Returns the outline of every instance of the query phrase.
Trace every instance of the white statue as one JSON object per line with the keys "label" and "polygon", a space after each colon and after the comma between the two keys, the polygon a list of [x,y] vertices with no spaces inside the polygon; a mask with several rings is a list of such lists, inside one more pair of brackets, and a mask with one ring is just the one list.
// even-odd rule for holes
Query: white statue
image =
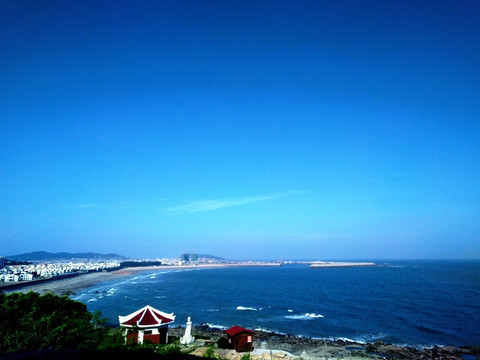
{"label": "white statue", "polygon": [[195,340],[195,339],[191,334],[191,330],[192,324],[190,316],[189,316],[187,320],[185,334],[180,340],[180,343],[185,345],[193,343]]}

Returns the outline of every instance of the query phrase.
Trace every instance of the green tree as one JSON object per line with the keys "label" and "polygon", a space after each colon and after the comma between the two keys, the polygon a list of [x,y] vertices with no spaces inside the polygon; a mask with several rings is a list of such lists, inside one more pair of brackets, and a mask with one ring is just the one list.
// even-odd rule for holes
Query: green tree
{"label": "green tree", "polygon": [[50,293],[41,296],[37,293],[30,292],[26,294],[22,293],[0,294],[0,352],[19,351],[46,349],[58,350],[63,349],[95,349],[99,347],[107,348],[112,346],[119,338],[110,335],[110,330],[99,326],[102,322],[98,314],[93,315],[87,311],[85,304],[72,300],[65,296],[59,297]]}

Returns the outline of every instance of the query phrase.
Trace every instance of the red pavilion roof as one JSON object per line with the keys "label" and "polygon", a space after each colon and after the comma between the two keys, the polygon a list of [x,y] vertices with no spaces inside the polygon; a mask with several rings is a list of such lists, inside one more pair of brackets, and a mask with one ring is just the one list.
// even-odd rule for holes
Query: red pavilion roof
{"label": "red pavilion roof", "polygon": [[175,319],[175,315],[166,313],[158,310],[148,305],[143,308],[129,315],[125,316],[119,316],[119,321],[121,326],[130,327],[137,326],[142,328],[151,327],[157,327],[173,323]]}
{"label": "red pavilion roof", "polygon": [[253,334],[253,331],[243,328],[239,326],[235,326],[231,328],[230,328],[224,331],[230,336],[234,336],[243,332],[250,333],[248,334]]}

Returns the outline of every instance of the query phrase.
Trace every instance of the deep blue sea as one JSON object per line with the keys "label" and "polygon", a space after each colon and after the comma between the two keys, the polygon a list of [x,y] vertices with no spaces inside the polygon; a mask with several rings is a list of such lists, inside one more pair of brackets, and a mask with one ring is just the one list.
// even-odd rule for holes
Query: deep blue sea
{"label": "deep blue sea", "polygon": [[399,261],[386,263],[376,261],[381,267],[327,268],[314,269],[298,264],[274,267],[218,268],[210,269],[164,270],[140,272],[131,277],[113,280],[98,284],[72,296],[72,298],[86,303],[90,311],[98,310],[108,319],[110,324],[118,325],[118,315],[126,315],[148,304],[160,310],[176,314],[176,325],[184,325],[189,315],[195,325],[204,324],[222,327],[240,326],[254,329],[319,338],[344,338],[362,342],[381,340],[388,343],[417,346],[448,345],[480,345],[480,261]]}

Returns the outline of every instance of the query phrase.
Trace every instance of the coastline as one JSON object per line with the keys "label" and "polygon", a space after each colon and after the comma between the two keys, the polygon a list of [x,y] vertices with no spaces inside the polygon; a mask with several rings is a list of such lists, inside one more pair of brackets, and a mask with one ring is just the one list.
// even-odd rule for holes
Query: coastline
{"label": "coastline", "polygon": [[111,271],[93,272],[77,274],[70,276],[65,276],[38,281],[29,281],[0,286],[0,293],[25,292],[33,291],[41,294],[50,293],[61,296],[75,294],[75,292],[97,284],[106,281],[118,278],[128,277],[138,272],[146,271],[179,270],[185,269],[214,268],[266,266],[280,266],[280,263],[254,263],[210,264],[188,265],[144,266],[142,267],[129,267]]}
{"label": "coastline", "polygon": [[[453,346],[435,346],[424,348],[386,344],[380,341],[373,343],[361,343],[343,339],[319,339],[286,334],[273,333],[260,330],[253,330],[254,334],[253,344],[254,346],[253,359],[282,359],[301,358],[305,360],[312,359],[386,359],[432,359],[469,360],[480,359],[480,347],[474,346],[457,347]],[[206,325],[193,325],[191,334],[198,339],[197,343],[191,344],[195,347],[202,346],[202,341],[206,346],[214,344],[222,337],[226,336],[224,330]],[[215,349],[221,358],[233,359],[242,357],[231,350]],[[182,325],[169,329],[169,334],[174,338],[178,338],[184,335],[185,329]],[[202,356],[206,348],[200,347],[193,353],[198,356]]]}
{"label": "coastline", "polygon": [[8,293],[17,292],[21,292],[25,293],[31,291],[37,292],[40,294],[52,293],[59,296],[75,294],[75,292],[96,284],[105,281],[123,276],[128,276],[128,274],[115,274],[115,272],[94,272],[77,275],[73,277],[61,278],[53,278],[48,281],[43,282],[25,282],[22,284],[11,286],[6,286],[0,287],[0,292]]}

